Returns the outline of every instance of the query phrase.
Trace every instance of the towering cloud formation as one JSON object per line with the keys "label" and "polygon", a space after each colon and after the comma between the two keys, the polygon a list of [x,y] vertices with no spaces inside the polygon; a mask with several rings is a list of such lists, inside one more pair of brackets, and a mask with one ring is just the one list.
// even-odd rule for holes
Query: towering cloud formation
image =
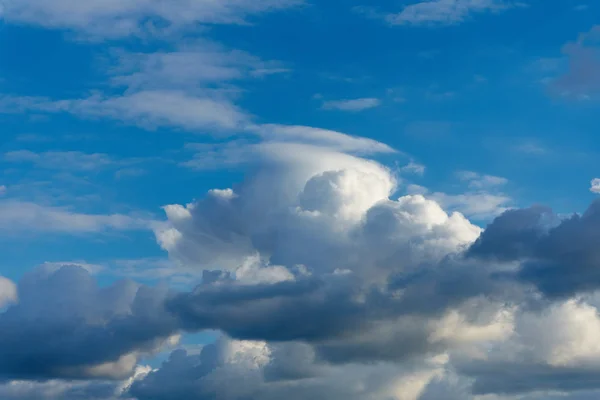
{"label": "towering cloud formation", "polygon": [[[507,211],[483,230],[458,213],[447,214],[436,202],[420,195],[401,196],[403,181],[365,154],[392,151],[381,144],[320,130],[307,138],[272,126],[264,141],[246,149],[253,171],[238,187],[212,190],[202,199],[187,205],[166,205],[166,222],[154,225],[158,242],[175,263],[204,271],[203,283],[190,292],[175,292],[125,281],[100,288],[89,273],[77,266],[43,267],[21,279],[17,288],[7,280],[0,280],[0,300],[6,311],[0,315],[0,376],[6,379],[32,379],[43,381],[25,393],[43,393],[42,399],[76,398],[76,392],[99,398],[268,400],[317,398],[385,400],[477,399],[477,395],[531,396],[550,391],[561,393],[600,389],[600,352],[593,341],[600,325],[597,311],[599,203],[595,202],[584,214],[563,218],[543,206]],[[176,343],[177,334],[215,329],[223,334],[217,343],[205,346],[199,355],[178,350],[157,370],[140,369],[139,358]],[[102,379],[97,385],[72,383],[49,395],[49,386],[67,379]],[[0,392],[16,398],[13,391],[0,385]]]}

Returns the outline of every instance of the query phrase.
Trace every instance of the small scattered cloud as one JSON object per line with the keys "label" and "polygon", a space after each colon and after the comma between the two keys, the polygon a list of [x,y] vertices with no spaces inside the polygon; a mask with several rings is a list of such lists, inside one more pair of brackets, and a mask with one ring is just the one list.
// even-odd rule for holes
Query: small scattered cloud
{"label": "small scattered cloud", "polygon": [[531,155],[544,155],[549,153],[551,151],[547,147],[537,142],[533,141],[525,141],[523,142],[512,146],[513,151],[520,153]]}
{"label": "small scattered cloud", "polygon": [[326,101],[323,103],[321,108],[325,110],[335,110],[353,112],[357,112],[377,107],[381,104],[381,100],[374,98],[360,98],[356,99],[350,99],[342,100]]}
{"label": "small scattered cloud", "polygon": [[496,176],[480,174],[472,171],[460,171],[455,175],[462,181],[468,183],[468,187],[472,189],[478,189],[491,188],[506,185],[509,181],[505,178]]}
{"label": "small scattered cloud", "polygon": [[575,12],[576,11],[585,11],[589,9],[589,6],[586,4],[581,4],[574,7]]}
{"label": "small scattered cloud", "polygon": [[591,181],[591,185],[590,190],[592,193],[600,194],[600,178],[596,178]]}
{"label": "small scattered cloud", "polygon": [[400,172],[402,173],[418,175],[422,175],[425,173],[426,169],[425,165],[417,163],[413,161],[406,165],[400,168]]}
{"label": "small scattered cloud", "polygon": [[465,22],[475,15],[485,13],[499,13],[514,8],[526,7],[526,4],[520,2],[504,0],[426,0],[407,5],[400,12],[396,13],[382,12],[374,8],[368,7],[360,7],[355,10],[370,18],[377,18],[385,20],[389,25],[428,26],[443,26],[456,25]]}

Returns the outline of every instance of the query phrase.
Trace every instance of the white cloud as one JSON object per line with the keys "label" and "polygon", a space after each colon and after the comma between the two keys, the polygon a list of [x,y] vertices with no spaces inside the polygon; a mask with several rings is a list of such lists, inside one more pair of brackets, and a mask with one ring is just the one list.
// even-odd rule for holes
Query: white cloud
{"label": "white cloud", "polygon": [[206,40],[200,40],[171,52],[137,53],[116,53],[116,65],[110,70],[111,76],[111,84],[119,86],[125,86],[132,90],[144,90],[176,89],[189,91],[207,84],[220,84],[250,78],[257,78],[290,71],[275,61],[265,61],[244,51],[228,49],[216,43]]}
{"label": "white cloud", "polygon": [[471,218],[478,219],[490,219],[500,214],[509,209],[509,204],[512,199],[506,195],[483,192],[470,192],[466,193],[453,195],[444,193],[432,193],[430,197],[434,199],[444,207],[449,209],[458,211]]}
{"label": "white cloud", "polygon": [[0,202],[0,231],[9,232],[43,232],[66,233],[88,233],[115,230],[129,230],[148,229],[154,223],[150,220],[121,214],[104,215],[100,214],[86,214],[74,212],[64,208],[44,206],[32,203],[12,200],[5,200]]}
{"label": "white cloud", "polygon": [[380,100],[376,98],[361,98],[357,99],[340,100],[330,101],[323,102],[322,109],[327,110],[336,110],[343,111],[356,112],[377,107],[381,104]]}
{"label": "white cloud", "polygon": [[149,129],[161,127],[176,127],[183,128],[193,131],[216,130],[230,130],[243,127],[250,117],[227,99],[216,97],[191,95],[181,91],[157,90],[149,90],[131,93],[116,97],[107,97],[96,95],[82,99],[54,100],[43,98],[21,97],[5,97],[0,99],[0,111],[15,113],[17,112],[36,111],[43,113],[56,113],[65,112],[89,118],[107,117]]}
{"label": "white cloud", "polygon": [[0,311],[4,307],[16,301],[17,299],[17,287],[13,282],[6,278],[0,276]]}
{"label": "white cloud", "polygon": [[401,173],[406,173],[419,175],[423,175],[426,171],[426,167],[424,165],[411,161],[410,163],[400,168]]}
{"label": "white cloud", "polygon": [[596,178],[591,181],[591,185],[590,190],[593,194],[594,193],[600,194],[600,178]]}
{"label": "white cloud", "polygon": [[335,131],[305,126],[296,126],[272,124],[256,126],[251,129],[258,133],[266,142],[299,143],[314,145],[336,151],[360,154],[391,153],[398,152],[387,145],[372,139],[350,135]]}
{"label": "white cloud", "polygon": [[110,38],[141,34],[147,31],[159,31],[152,23],[166,23],[169,28],[176,29],[191,27],[195,24],[244,24],[248,17],[302,4],[301,0],[267,0],[258,2],[247,0],[224,0],[220,1],[204,0],[191,1],[187,0],[177,0],[169,2],[169,7],[159,0],[90,0],[83,2],[75,0],[59,0],[50,2],[43,0],[5,0],[0,15],[5,22],[34,24],[50,28],[57,28],[73,30],[97,37],[106,37]]}
{"label": "white cloud", "polygon": [[[278,149],[284,154],[288,154],[293,148],[303,152],[313,150],[320,151],[327,150],[337,152],[343,152],[358,155],[368,155],[382,153],[399,153],[398,151],[382,143],[372,139],[354,136],[335,131],[313,127],[271,124],[263,125],[249,125],[245,132],[258,136],[258,140],[236,140],[215,144],[193,143],[188,144],[187,148],[195,152],[193,158],[181,164],[187,167],[200,170],[221,168],[256,162],[266,154],[272,153]],[[296,155],[290,154],[292,158]]]}
{"label": "white cloud", "polygon": [[506,185],[509,181],[505,178],[496,176],[480,174],[472,171],[459,171],[456,176],[461,180],[468,183],[469,188],[474,189],[483,189]]}
{"label": "white cloud", "polygon": [[503,0],[427,0],[405,6],[403,10],[396,14],[389,14],[385,16],[386,21],[393,25],[451,25],[463,22],[474,14],[488,12],[499,12],[511,8],[524,5],[521,3]]}

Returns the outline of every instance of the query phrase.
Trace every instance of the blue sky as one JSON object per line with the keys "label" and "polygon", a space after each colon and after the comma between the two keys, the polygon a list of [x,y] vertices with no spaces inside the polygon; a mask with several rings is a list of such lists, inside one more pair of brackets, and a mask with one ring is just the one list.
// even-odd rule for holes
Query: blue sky
{"label": "blue sky", "polygon": [[[588,0],[383,0],[370,5],[363,1],[244,0],[159,2],[155,0],[95,1],[81,4],[72,0],[7,0],[0,11],[0,275],[16,283],[38,269],[74,266],[87,270],[102,288],[123,279],[185,291],[202,282],[203,271],[217,269],[255,281],[290,275],[298,265],[320,265],[341,247],[312,244],[315,254],[309,257],[283,243],[302,236],[306,226],[291,217],[273,228],[269,211],[297,207],[312,216],[336,208],[336,229],[346,229],[359,213],[363,222],[379,201],[426,197],[448,213],[461,212],[470,224],[450,241],[466,246],[477,238],[469,236],[506,211],[540,204],[551,207],[558,218],[585,211],[600,193],[600,142],[598,138],[600,90],[600,5]],[[380,176],[374,183],[348,173],[324,186],[307,186],[290,205],[284,202],[296,181],[354,169],[354,159],[362,173]],[[214,335],[196,332],[182,341],[191,345]],[[238,211],[214,204],[242,197]],[[254,225],[260,227],[246,238],[241,232]],[[282,248],[264,244],[275,237]],[[376,240],[377,246],[392,239],[383,236]]]}

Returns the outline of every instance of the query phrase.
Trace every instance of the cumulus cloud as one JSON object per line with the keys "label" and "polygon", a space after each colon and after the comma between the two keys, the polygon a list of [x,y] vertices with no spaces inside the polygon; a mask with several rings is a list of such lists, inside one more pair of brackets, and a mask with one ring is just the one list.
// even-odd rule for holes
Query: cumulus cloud
{"label": "cumulus cloud", "polygon": [[[0,315],[0,374],[13,379],[113,379],[104,383],[106,399],[125,386],[121,395],[143,400],[176,398],[272,399],[299,398],[424,400],[448,393],[448,398],[469,399],[477,395],[518,395],[543,391],[567,392],[598,389],[592,376],[600,364],[600,354],[594,341],[598,328],[595,267],[598,219],[596,202],[581,216],[560,218],[544,207],[506,211],[482,231],[459,212],[446,212],[437,201],[422,195],[395,196],[398,182],[392,172],[381,164],[355,154],[360,148],[384,150],[381,144],[326,131],[314,131],[310,140],[302,137],[305,128],[280,133],[276,125],[262,135],[283,136],[286,140],[258,142],[252,152],[253,172],[233,188],[214,189],[192,204],[165,206],[166,223],[154,226],[157,240],[176,266],[203,271],[202,283],[191,292],[167,292],[127,282],[99,288],[86,270],[72,266],[46,267],[19,282],[19,302]],[[178,332],[221,331],[225,336],[196,355],[176,350],[161,367],[134,378],[139,359],[169,343]],[[503,182],[470,174],[466,179],[494,186]],[[52,331],[65,340],[51,342],[35,339]],[[42,353],[44,362],[25,362]]]}
{"label": "cumulus cloud", "polygon": [[597,271],[597,266],[600,259],[600,251],[596,243],[600,240],[598,227],[600,223],[600,201],[596,201],[581,215],[574,215],[562,220],[549,209],[537,206],[527,209],[511,210],[496,219],[485,231],[469,251],[470,256],[513,262],[517,261],[522,263],[517,275],[519,280],[534,284],[541,292],[550,297],[568,297],[577,293],[595,291],[600,283]]}
{"label": "cumulus cloud", "polygon": [[127,378],[134,374],[139,356],[153,353],[176,338],[177,328],[173,319],[164,311],[163,304],[166,294],[165,289],[144,287],[130,281],[123,281],[107,287],[100,287],[85,269],[75,266],[64,266],[58,269],[42,267],[26,274],[18,283],[18,303],[9,306],[0,316],[0,377],[5,379],[30,380],[101,378],[110,379]]}
{"label": "cumulus cloud", "polygon": [[[419,364],[401,366],[388,364],[347,366],[343,368],[327,365],[318,361],[308,346],[301,344],[285,344],[273,345],[262,342],[240,342],[224,338],[216,344],[204,347],[200,355],[189,355],[182,351],[174,352],[158,371],[150,373],[145,379],[137,381],[131,386],[130,394],[141,400],[152,399],[161,400],[176,397],[180,399],[213,399],[216,393],[222,399],[252,398],[271,400],[286,398],[298,400],[316,396],[331,399],[366,399],[393,398],[401,400],[417,400],[426,385],[442,370],[443,360],[428,360]],[[233,386],[226,382],[237,382]]]}

